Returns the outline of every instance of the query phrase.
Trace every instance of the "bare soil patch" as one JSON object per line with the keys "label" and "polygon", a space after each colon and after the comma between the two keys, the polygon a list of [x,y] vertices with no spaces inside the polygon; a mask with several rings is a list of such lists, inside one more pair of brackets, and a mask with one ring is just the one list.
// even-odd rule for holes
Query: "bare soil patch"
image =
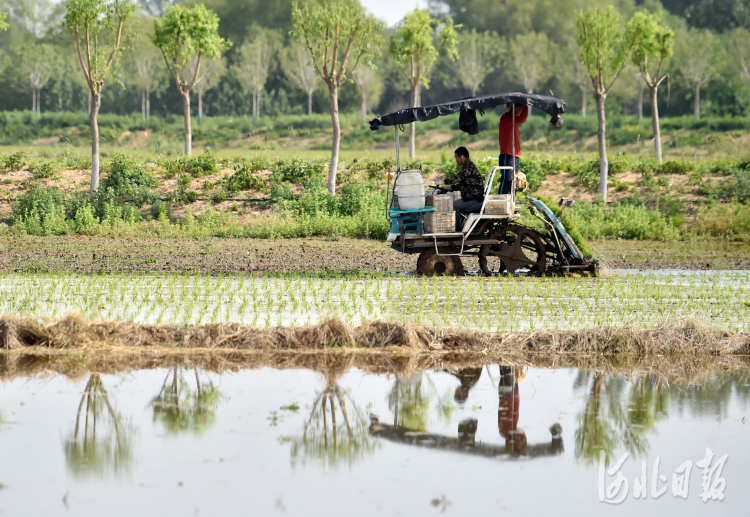
{"label": "bare soil patch", "polygon": [[[406,272],[416,270],[417,255],[400,254],[384,242],[360,239],[331,240],[320,238],[264,240],[260,239],[127,237],[123,238],[79,235],[48,237],[6,235],[0,251],[0,271],[63,271],[95,273],[185,271],[190,272],[303,272],[318,271],[341,272]],[[725,241],[694,241],[676,242],[602,240],[590,242],[596,256],[607,269],[626,269],[750,270],[750,243],[736,243]],[[465,269],[471,271],[479,269],[476,260],[470,257],[463,259]]]}

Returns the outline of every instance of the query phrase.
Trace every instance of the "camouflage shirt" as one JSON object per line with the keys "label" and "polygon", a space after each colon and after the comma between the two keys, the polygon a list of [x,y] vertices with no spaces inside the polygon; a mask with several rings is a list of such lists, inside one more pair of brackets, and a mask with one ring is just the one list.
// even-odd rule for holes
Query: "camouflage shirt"
{"label": "camouflage shirt", "polygon": [[464,164],[458,175],[450,180],[444,182],[449,185],[453,185],[454,189],[460,191],[462,199],[479,198],[483,197],[484,191],[484,181],[479,171],[476,166],[471,160],[467,160]]}

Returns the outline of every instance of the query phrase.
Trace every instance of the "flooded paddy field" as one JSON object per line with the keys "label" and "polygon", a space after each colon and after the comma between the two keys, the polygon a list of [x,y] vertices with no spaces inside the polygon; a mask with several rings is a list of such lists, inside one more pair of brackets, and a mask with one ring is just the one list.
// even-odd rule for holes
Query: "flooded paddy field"
{"label": "flooded paddy field", "polygon": [[501,277],[429,278],[399,275],[367,279],[345,277],[321,278],[288,275],[284,277],[225,275],[162,274],[132,275],[30,274],[7,273],[0,276],[0,312],[24,317],[60,319],[72,313],[78,313],[89,320],[120,320],[146,324],[192,326],[214,323],[234,323],[261,328],[312,325],[335,316],[352,326],[376,320],[417,324],[425,327],[466,329],[490,332],[548,329],[571,330],[606,326],[644,328],[695,321],[717,329],[738,332],[750,331],[750,272],[655,271],[651,272],[619,271],[602,278],[555,278]]}
{"label": "flooded paddy field", "polygon": [[711,264],[685,249],[686,261],[671,260],[665,250],[662,261],[615,259],[601,278],[490,277],[426,278],[410,275],[415,258],[374,249],[371,243],[308,241],[217,247],[217,240],[176,241],[175,249],[142,239],[132,242],[78,238],[50,240],[57,248],[21,238],[0,254],[0,405],[0,515],[239,515],[467,515],[481,512],[527,514],[744,515],[750,499],[744,483],[750,474],[750,271],[741,271],[743,251],[717,247]]}
{"label": "flooded paddy field", "polygon": [[329,359],[287,365],[281,369],[261,364],[209,370],[190,364],[104,372],[83,367],[72,357],[60,374],[49,368],[24,369],[20,356],[15,369],[0,368],[0,511],[4,515],[96,515],[155,515],[468,515],[486,512],[543,515],[745,515],[750,499],[745,483],[750,475],[750,377],[748,369],[704,371],[671,375],[582,368],[545,368],[508,363],[435,364],[424,370],[414,360],[374,366]]}

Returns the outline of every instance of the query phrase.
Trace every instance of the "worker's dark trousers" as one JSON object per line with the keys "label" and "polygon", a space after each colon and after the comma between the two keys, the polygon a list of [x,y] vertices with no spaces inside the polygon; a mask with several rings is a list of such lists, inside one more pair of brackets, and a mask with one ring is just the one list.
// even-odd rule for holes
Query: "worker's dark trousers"
{"label": "worker's dark trousers", "polygon": [[[510,171],[504,170],[503,171],[502,181],[499,189],[498,194],[511,194],[513,179],[513,175],[510,174]],[[514,157],[508,154],[501,154],[499,157],[499,166],[509,166],[514,167],[514,171],[517,172],[520,166],[520,157]]]}
{"label": "worker's dark trousers", "polygon": [[467,215],[473,213],[477,213],[481,210],[483,199],[466,199],[462,198],[454,201],[454,208],[456,212],[456,231],[461,231],[463,224],[463,219],[462,214]]}

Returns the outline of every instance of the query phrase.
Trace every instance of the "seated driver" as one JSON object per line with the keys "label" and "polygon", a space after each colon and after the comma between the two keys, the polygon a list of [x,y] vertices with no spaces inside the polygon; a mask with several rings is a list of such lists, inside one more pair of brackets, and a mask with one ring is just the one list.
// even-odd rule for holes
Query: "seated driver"
{"label": "seated driver", "polygon": [[443,181],[447,185],[452,185],[454,191],[460,191],[461,195],[461,199],[454,201],[454,208],[456,211],[456,230],[460,232],[463,225],[463,220],[466,214],[477,213],[480,211],[484,198],[484,181],[479,171],[474,163],[469,158],[469,151],[463,146],[456,149],[454,153],[456,163],[462,167],[458,175],[451,179]]}

